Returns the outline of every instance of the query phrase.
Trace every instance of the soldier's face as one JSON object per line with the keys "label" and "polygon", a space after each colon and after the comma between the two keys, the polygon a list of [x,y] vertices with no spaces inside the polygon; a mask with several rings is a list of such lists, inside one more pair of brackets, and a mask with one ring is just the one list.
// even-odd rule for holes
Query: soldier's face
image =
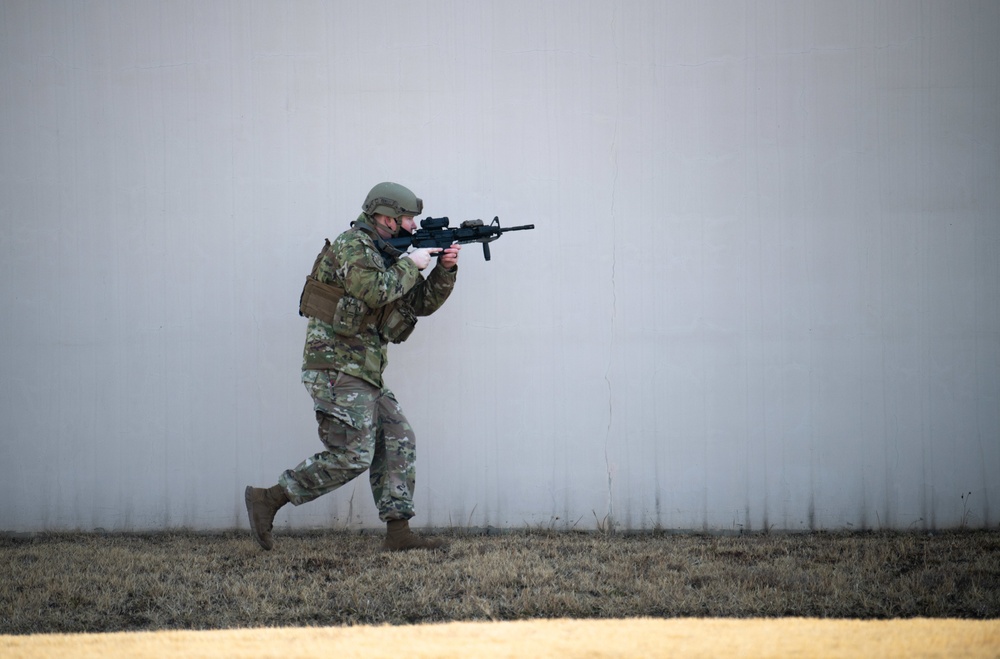
{"label": "soldier's face", "polygon": [[416,229],[416,223],[413,216],[402,216],[397,219],[382,215],[375,215],[374,217],[377,231],[382,238],[388,238],[397,236],[401,228],[411,233]]}

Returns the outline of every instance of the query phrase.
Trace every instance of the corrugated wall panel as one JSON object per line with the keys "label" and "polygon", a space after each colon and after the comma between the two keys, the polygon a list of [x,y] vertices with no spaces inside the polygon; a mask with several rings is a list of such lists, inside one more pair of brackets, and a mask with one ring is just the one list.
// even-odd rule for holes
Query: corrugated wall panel
{"label": "corrugated wall panel", "polygon": [[[426,199],[428,214],[537,224],[494,245],[492,262],[467,245],[455,295],[403,345],[392,346],[388,380],[418,432],[417,523],[422,526],[746,530],[992,526],[1000,522],[1000,72],[1000,6],[992,2],[555,1],[531,2],[37,2],[0,0],[0,493],[0,531],[245,527],[242,487],[274,483],[279,473],[320,449],[307,397],[297,379],[304,326],[295,309],[302,281],[322,241],[345,228],[374,182],[398,179]],[[318,501],[279,513],[280,528],[377,526],[366,478]]]}

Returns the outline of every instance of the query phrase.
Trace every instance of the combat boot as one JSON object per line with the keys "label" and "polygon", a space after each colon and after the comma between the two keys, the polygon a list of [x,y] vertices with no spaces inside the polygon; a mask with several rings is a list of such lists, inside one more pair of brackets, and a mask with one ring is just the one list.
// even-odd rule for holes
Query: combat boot
{"label": "combat boot", "polygon": [[392,520],[387,523],[387,533],[382,547],[383,551],[403,551],[413,549],[443,549],[447,546],[442,540],[422,537],[410,531],[407,520]]}
{"label": "combat boot", "polygon": [[259,545],[266,550],[271,550],[273,546],[273,540],[271,532],[273,527],[273,521],[277,511],[289,501],[284,491],[280,485],[276,485],[269,488],[256,488],[248,485],[245,490],[245,499],[252,535]]}

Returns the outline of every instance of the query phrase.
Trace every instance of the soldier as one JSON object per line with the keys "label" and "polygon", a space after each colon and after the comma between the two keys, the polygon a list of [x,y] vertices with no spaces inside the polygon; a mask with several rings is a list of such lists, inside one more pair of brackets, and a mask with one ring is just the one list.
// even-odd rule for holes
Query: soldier
{"label": "soldier", "polygon": [[[368,470],[371,488],[380,518],[389,527],[382,549],[395,551],[419,548],[442,548],[443,542],[411,533],[407,521],[414,515],[415,435],[392,392],[383,384],[388,342],[403,342],[412,331],[418,316],[428,315],[440,308],[455,286],[460,244],[443,249],[417,249],[404,254],[384,241],[417,228],[414,218],[422,212],[423,201],[403,185],[387,182],[373,186],[364,203],[361,215],[319,254],[300,301],[300,313],[309,316],[301,377],[312,398],[321,441],[326,449],[284,472],[271,488],[246,487],[245,498],[253,538],[267,551],[273,548],[272,530],[275,513],[287,502],[300,505],[334,490]],[[422,274],[438,251],[438,262],[426,278]]]}

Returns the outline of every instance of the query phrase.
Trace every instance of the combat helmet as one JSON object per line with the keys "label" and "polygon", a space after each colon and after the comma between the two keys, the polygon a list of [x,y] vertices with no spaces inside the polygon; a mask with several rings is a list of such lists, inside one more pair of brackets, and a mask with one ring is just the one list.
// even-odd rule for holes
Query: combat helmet
{"label": "combat helmet", "polygon": [[402,216],[416,216],[422,213],[423,203],[411,190],[399,184],[391,182],[383,182],[374,186],[368,194],[362,208],[365,214],[370,217],[376,214],[380,214],[397,219]]}

